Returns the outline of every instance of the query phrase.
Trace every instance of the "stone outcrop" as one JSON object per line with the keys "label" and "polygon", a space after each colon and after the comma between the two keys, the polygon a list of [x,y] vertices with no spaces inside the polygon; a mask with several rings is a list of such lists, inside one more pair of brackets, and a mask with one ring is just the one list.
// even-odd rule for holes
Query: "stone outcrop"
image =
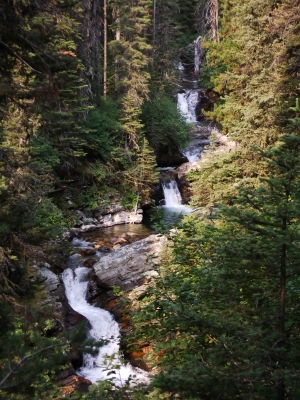
{"label": "stone outcrop", "polygon": [[116,250],[102,257],[93,267],[98,281],[99,285],[103,287],[119,286],[123,290],[130,290],[144,283],[148,271],[152,270],[153,266],[153,262],[150,257],[150,254],[154,256],[154,262],[159,262],[159,255],[162,250],[164,245],[166,242],[166,238],[160,235],[151,235],[149,237]]}
{"label": "stone outcrop", "polygon": [[69,241],[80,234],[86,232],[94,230],[99,228],[110,227],[115,225],[128,224],[138,224],[142,222],[143,216],[143,210],[139,209],[136,211],[128,212],[130,211],[122,211],[121,206],[117,205],[112,205],[107,208],[102,208],[95,211],[93,217],[87,218],[83,212],[79,210],[74,211],[74,215],[76,218],[76,222],[74,223],[74,227],[70,229],[63,235],[63,239]]}
{"label": "stone outcrop", "polygon": [[125,224],[133,224],[131,223],[137,224],[142,222],[143,216],[143,211],[139,209],[137,212],[130,212],[122,211],[111,214],[102,215],[98,217],[99,225],[98,227],[109,227],[114,225]]}
{"label": "stone outcrop", "polygon": [[66,369],[58,374],[57,379],[59,386],[61,386],[62,393],[63,397],[67,397],[68,396],[76,391],[83,392],[88,392],[88,388],[92,383],[91,381],[82,377],[77,375],[73,366],[70,366],[70,367]]}

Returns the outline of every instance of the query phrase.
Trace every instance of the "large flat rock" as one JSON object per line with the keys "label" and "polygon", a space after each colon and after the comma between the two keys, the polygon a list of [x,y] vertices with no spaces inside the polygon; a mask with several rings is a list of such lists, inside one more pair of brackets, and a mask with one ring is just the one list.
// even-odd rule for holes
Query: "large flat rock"
{"label": "large flat rock", "polygon": [[144,239],[118,249],[102,257],[93,267],[99,284],[108,287],[117,285],[123,290],[130,290],[141,285],[147,276],[147,271],[153,270],[153,262],[155,263],[159,262],[161,252],[166,244],[167,240],[164,236],[158,235],[152,235]]}

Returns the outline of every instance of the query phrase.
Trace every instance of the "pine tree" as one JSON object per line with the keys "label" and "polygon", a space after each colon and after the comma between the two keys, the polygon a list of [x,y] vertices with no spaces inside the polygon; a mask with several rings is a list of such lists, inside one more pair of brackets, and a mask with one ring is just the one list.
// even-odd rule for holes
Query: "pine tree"
{"label": "pine tree", "polygon": [[156,282],[157,286],[149,290],[149,297],[139,315],[138,322],[144,340],[148,340],[156,349],[154,365],[159,366],[161,372],[153,380],[153,385],[183,398],[240,398],[247,399],[262,398],[295,399],[299,397],[299,387],[300,367],[298,354],[299,338],[299,313],[298,304],[300,269],[298,257],[299,251],[299,223],[300,219],[299,184],[300,163],[299,152],[300,141],[299,135],[283,135],[279,142],[268,151],[261,151],[262,161],[268,164],[270,176],[261,180],[261,186],[255,190],[242,189],[233,206],[221,208],[211,220],[198,221],[192,218],[181,226],[177,236],[170,238],[174,241],[173,258],[160,269],[161,276]]}
{"label": "pine tree", "polygon": [[[285,100],[290,106],[293,98],[299,96],[299,77],[296,71],[300,70],[298,56],[299,48],[295,38],[299,33],[299,2],[287,0],[277,3],[271,0],[266,2],[255,0],[246,3],[238,1],[234,2],[223,0],[220,4],[220,42],[202,41],[207,50],[206,61],[203,65],[200,75],[204,85],[210,87],[220,94],[220,99],[212,112],[207,115],[222,124],[222,132],[237,144],[234,151],[217,159],[212,159],[199,174],[195,174],[195,205],[202,206],[224,200],[234,194],[235,188],[239,186],[254,187],[259,183],[259,176],[266,176],[267,172],[261,165],[259,170],[253,167],[258,157],[253,150],[253,145],[265,149],[273,145],[281,134],[290,132],[288,125],[289,113],[284,105]],[[290,20],[289,30],[284,29],[283,16],[285,21]]]}
{"label": "pine tree", "polygon": [[150,13],[150,4],[149,0],[129,2],[120,2],[116,0],[111,2],[111,6],[114,10],[115,18],[114,28],[116,33],[116,40],[110,42],[110,48],[115,60],[116,90],[121,99],[123,114],[122,120],[125,143],[131,149],[139,149],[138,143],[141,136],[140,108],[149,91],[148,82],[150,77],[147,69],[152,46],[147,42],[147,36],[148,30],[151,24]]}

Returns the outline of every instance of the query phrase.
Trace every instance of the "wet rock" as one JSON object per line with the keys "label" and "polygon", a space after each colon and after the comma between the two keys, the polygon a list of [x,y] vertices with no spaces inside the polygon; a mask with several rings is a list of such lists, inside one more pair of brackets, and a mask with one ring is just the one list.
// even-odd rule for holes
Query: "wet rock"
{"label": "wet rock", "polygon": [[123,238],[119,238],[113,237],[109,239],[109,242],[113,245],[127,243],[125,239]]}
{"label": "wet rock", "polygon": [[71,366],[65,370],[61,372],[57,375],[57,379],[59,386],[61,386],[62,393],[62,397],[66,397],[73,393],[75,391],[83,392],[87,392],[89,387],[92,383],[91,381],[80,376],[76,375],[75,370],[73,366]]}
{"label": "wet rock", "polygon": [[88,268],[92,268],[94,265],[98,260],[97,258],[90,258],[88,259],[83,262],[83,266]]}
{"label": "wet rock", "polygon": [[84,248],[79,251],[79,254],[85,257],[95,255],[96,253],[96,249],[94,248]]}
{"label": "wet rock", "polygon": [[126,355],[126,357],[133,366],[150,372],[151,368],[147,363],[147,356],[148,358],[151,353],[153,353],[153,349],[149,346],[145,346],[140,348],[136,351],[134,351]]}
{"label": "wet rock", "polygon": [[80,229],[79,227],[79,232],[81,233],[97,229],[97,228],[101,227],[100,224],[92,224],[88,225],[83,225]]}

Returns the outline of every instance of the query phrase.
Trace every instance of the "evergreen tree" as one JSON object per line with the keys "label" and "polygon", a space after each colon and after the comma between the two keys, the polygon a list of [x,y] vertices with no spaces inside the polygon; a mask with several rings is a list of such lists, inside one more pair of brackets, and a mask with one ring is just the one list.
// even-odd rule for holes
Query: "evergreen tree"
{"label": "evergreen tree", "polygon": [[151,23],[150,16],[151,1],[147,0],[130,2],[121,2],[116,0],[111,2],[111,6],[115,11],[115,22],[113,26],[116,32],[116,40],[110,42],[110,48],[115,59],[116,90],[121,98],[123,115],[121,120],[123,127],[125,145],[132,149],[139,149],[139,142],[141,135],[142,126],[140,119],[141,106],[149,91],[148,82],[150,77],[147,70],[151,48],[147,40],[147,35],[149,27]]}
{"label": "evergreen tree", "polygon": [[151,294],[139,314],[137,326],[142,326],[143,338],[156,347],[154,364],[159,366],[161,372],[153,379],[153,385],[183,398],[234,398],[253,399],[260,398],[297,399],[299,395],[299,382],[300,369],[298,353],[299,341],[299,313],[298,304],[300,271],[299,264],[299,179],[300,163],[299,154],[300,138],[295,135],[284,135],[272,149],[261,153],[263,162],[267,162],[271,175],[261,181],[261,186],[255,190],[242,189],[233,206],[221,208],[210,222],[191,219],[183,224],[178,235],[172,238],[174,245],[172,261],[161,267],[161,278],[156,281],[156,287],[148,290]]}
{"label": "evergreen tree", "polygon": [[[291,115],[283,105],[285,100],[290,106],[293,98],[299,96],[299,61],[298,55],[299,47],[295,39],[299,32],[299,2],[287,0],[277,3],[271,0],[266,2],[255,0],[248,2],[222,0],[220,4],[220,42],[202,41],[207,49],[206,62],[203,66],[200,76],[204,85],[212,88],[221,95],[212,112],[208,113],[209,117],[222,124],[222,132],[237,144],[234,154],[230,153],[216,160],[212,160],[204,167],[205,171],[195,174],[195,205],[202,206],[227,199],[234,193],[234,188],[239,186],[254,187],[259,183],[259,176],[265,176],[268,172],[263,168],[254,168],[258,156],[252,150],[253,145],[266,149],[274,144],[280,134],[291,132],[287,122]],[[284,26],[282,16],[290,22],[288,32]]]}

